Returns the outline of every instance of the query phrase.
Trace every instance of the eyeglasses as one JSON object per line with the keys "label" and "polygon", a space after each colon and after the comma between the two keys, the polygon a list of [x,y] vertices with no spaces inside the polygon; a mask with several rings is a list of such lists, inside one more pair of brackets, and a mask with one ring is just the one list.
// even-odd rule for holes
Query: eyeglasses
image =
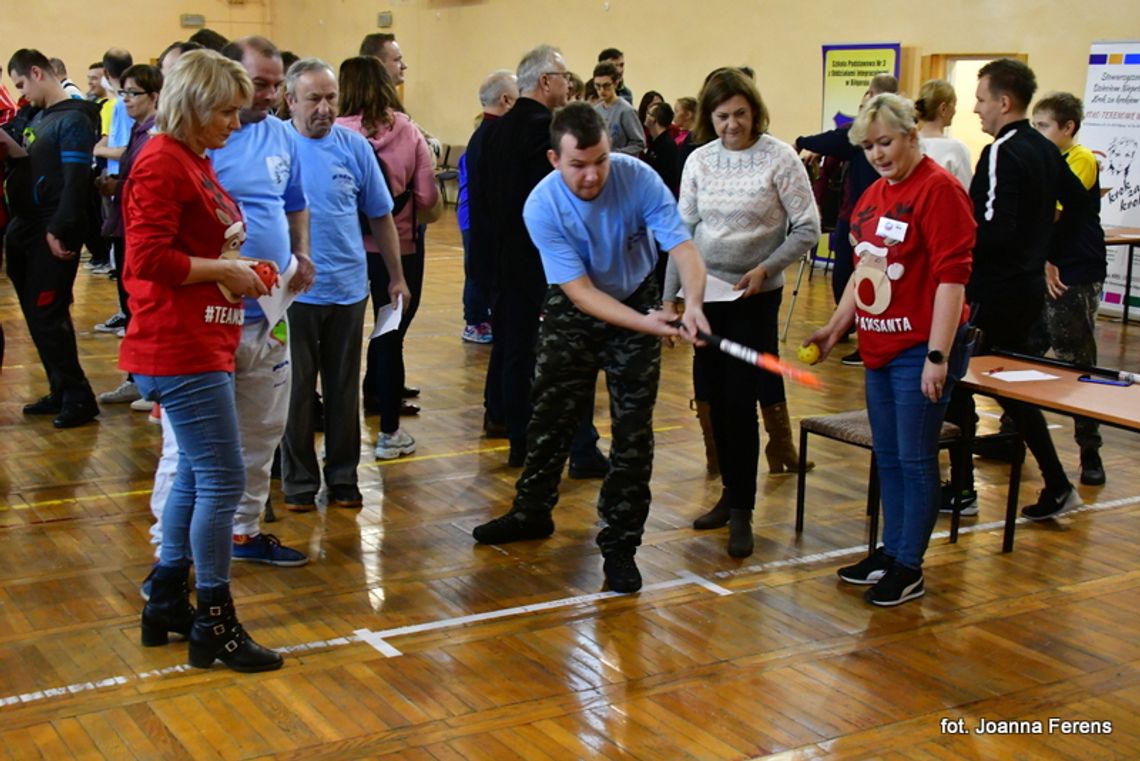
{"label": "eyeglasses", "polygon": [[543,75],[548,76],[559,76],[569,81],[570,79],[570,72],[566,71],[550,71],[548,72],[543,72]]}
{"label": "eyeglasses", "polygon": [[120,89],[116,92],[121,99],[129,99],[149,94],[149,91]]}

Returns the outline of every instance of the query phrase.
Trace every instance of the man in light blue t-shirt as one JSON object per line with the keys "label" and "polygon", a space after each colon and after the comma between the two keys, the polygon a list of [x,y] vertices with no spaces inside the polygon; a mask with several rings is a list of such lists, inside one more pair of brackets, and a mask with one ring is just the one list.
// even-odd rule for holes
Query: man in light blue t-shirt
{"label": "man in light blue t-shirt", "polygon": [[[598,510],[605,524],[597,539],[604,558],[603,571],[610,590],[635,593],[642,583],[634,558],[649,510],[653,443],[652,416],[660,374],[660,337],[681,336],[693,342],[698,330],[709,331],[702,309],[705,269],[670,192],[648,164],[621,154],[611,154],[604,120],[588,103],[571,103],[553,117],[549,158],[555,169],[536,186],[523,208],[525,225],[540,254],[548,285],[533,390],[533,411],[527,431],[527,455],[511,511],[474,529],[478,543],[497,544],[549,536],[554,528],[551,514],[575,426],[591,396],[599,369],[605,371],[611,402],[613,439],[610,454],[610,469],[602,484]],[[670,324],[670,316],[659,310],[660,293],[653,273],[658,259],[654,238],[675,258],[688,300],[681,330]]]}
{"label": "man in light blue t-shirt", "polygon": [[[232,42],[221,52],[242,64],[255,86],[251,104],[239,113],[241,128],[230,135],[223,148],[207,151],[222,186],[240,206],[248,235],[239,252],[243,258],[271,261],[283,273],[295,256],[299,265],[288,286],[293,293],[303,292],[313,284],[314,268],[309,255],[309,218],[293,128],[271,115],[285,78],[280,52],[269,40],[255,35]],[[256,299],[244,299],[245,318],[240,343],[235,354],[235,397],[245,471],[245,489],[235,514],[233,560],[281,566],[301,566],[309,561],[302,551],[281,545],[275,536],[260,532],[260,517],[269,498],[272,459],[285,431],[291,384],[289,325],[284,317],[271,325]],[[161,516],[178,463],[178,448],[167,418],[163,416],[163,452],[156,475],[150,508],[158,520],[151,530],[152,542],[161,545]]]}
{"label": "man in light blue t-shirt", "polygon": [[283,441],[283,488],[287,509],[297,512],[313,511],[322,476],[314,446],[316,415],[313,400],[318,372],[322,379],[325,455],[324,478],[329,506],[360,507],[363,500],[356,483],[360,452],[360,371],[363,322],[370,292],[365,251],[359,216],[366,217],[390,276],[389,297],[409,304],[409,291],[403,275],[398,238],[392,215],[393,202],[372,148],[362,135],[333,124],[337,113],[338,84],[331,66],[315,57],[295,62],[286,76],[287,101],[292,113],[291,131],[302,170],[304,190],[309,203],[311,256],[317,272],[314,284],[288,309],[292,344],[292,384],[288,420]]}

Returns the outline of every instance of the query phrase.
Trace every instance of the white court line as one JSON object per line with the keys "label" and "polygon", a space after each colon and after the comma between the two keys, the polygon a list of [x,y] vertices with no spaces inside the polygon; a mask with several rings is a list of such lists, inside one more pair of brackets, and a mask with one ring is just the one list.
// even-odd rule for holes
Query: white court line
{"label": "white court line", "polygon": [[388,643],[377,634],[373,633],[367,629],[357,629],[354,633],[360,640],[369,645],[388,658],[401,656],[403,653]]}
{"label": "white court line", "polygon": [[[770,562],[752,565],[714,573],[715,578],[729,578],[792,567],[808,565],[825,560],[832,560],[846,556],[866,553],[866,545],[858,545],[853,547],[843,548]],[[1102,502],[1085,504],[1067,511],[1061,516],[1068,516],[1082,512],[1095,512],[1140,503],[1140,495]],[[1004,519],[970,526],[960,526],[959,535],[984,532],[1004,528],[1005,523]],[[931,540],[949,538],[949,529],[932,533]],[[1019,516],[1015,524],[1025,524],[1035,522]]]}
{"label": "white court line", "polygon": [[696,574],[686,570],[677,572],[677,576],[683,579],[688,579],[693,583],[703,587],[711,591],[720,596],[728,596],[734,592],[701,577]]}
{"label": "white court line", "polygon": [[[290,654],[329,649],[363,641],[387,657],[397,657],[403,653],[386,641],[394,637],[463,626],[468,624],[525,614],[560,609],[627,595],[611,591],[586,594],[538,603],[372,632],[367,629],[358,629],[351,635],[331,639],[275,648],[279,653]],[[186,663],[132,675],[118,675],[99,680],[78,683],[0,698],[0,707],[21,704],[25,705],[44,700],[127,684],[132,681],[196,671]],[[729,578],[746,574],[804,565],[865,552],[865,545],[859,545],[715,573],[716,578]],[[640,591],[647,592],[669,589],[694,584],[721,596],[730,595],[734,592],[689,571],[679,571],[676,579],[647,585]],[[1140,503],[1140,495],[1103,502],[1089,504],[1067,511],[1065,515],[1099,511]],[[960,528],[960,534],[980,532],[1004,527],[1004,520]],[[941,530],[931,538],[946,538],[950,532]],[[1023,517],[1018,523],[1028,522]]]}
{"label": "white court line", "polygon": [[[629,596],[619,592],[599,592],[464,616],[373,632],[368,629],[359,629],[348,636],[275,648],[279,653],[292,654],[329,649],[362,641],[387,657],[398,657],[403,653],[386,641],[391,637],[463,626],[467,624],[531,613],[558,609],[611,598]],[[118,675],[97,681],[83,682],[0,698],[0,707],[21,704],[25,705],[51,698],[81,693],[171,674],[193,672],[194,668],[185,663],[132,675]],[[688,572],[682,572],[677,579],[647,585],[640,591],[649,592],[695,584],[723,594],[729,591]]]}

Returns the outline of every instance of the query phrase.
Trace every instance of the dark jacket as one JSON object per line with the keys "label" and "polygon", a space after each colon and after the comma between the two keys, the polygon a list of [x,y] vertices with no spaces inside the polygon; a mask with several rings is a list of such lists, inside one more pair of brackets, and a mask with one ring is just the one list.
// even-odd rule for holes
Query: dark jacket
{"label": "dark jacket", "polygon": [[682,165],[680,151],[674,139],[666,130],[650,142],[645,157],[646,162],[653,168],[673,194],[676,200],[679,196],[679,188]]}
{"label": "dark jacket", "polygon": [[[1066,212],[1062,217],[1068,224],[1059,224],[1054,236],[1049,257],[1049,261],[1058,267],[1061,281],[1066,285],[1080,285],[1104,282],[1107,274],[1107,256],[1104,232],[1100,222],[1101,194],[1099,171],[1093,185],[1085,190],[1088,205],[1082,214]],[[1067,164],[1067,154],[1063,154]]]}
{"label": "dark jacket", "polygon": [[[545,290],[546,280],[539,253],[530,238],[523,220],[523,207],[531,191],[552,169],[547,156],[550,145],[549,130],[553,112],[537,101],[524,96],[519,98],[509,112],[489,125],[484,135],[482,147],[468,164],[472,210],[472,237],[489,246],[494,255],[500,288],[521,287],[541,292]],[[490,230],[480,230],[480,209],[485,209]]]}
{"label": "dark jacket", "polygon": [[30,122],[24,133],[23,145],[28,152],[27,158],[11,160],[6,190],[12,216],[41,225],[60,240],[67,249],[78,250],[83,244],[91,183],[92,152],[100,131],[98,107],[85,100],[67,99],[39,112]]}
{"label": "dark jacket", "polygon": [[1065,232],[1088,210],[1089,196],[1054,144],[1031,127],[1027,119],[1006,124],[982,153],[969,190],[978,226],[971,278],[966,288],[969,302],[988,302],[1022,296],[1042,299],[1044,292],[1044,266],[1051,247],[1057,201],[1063,204],[1064,212],[1058,224]]}
{"label": "dark jacket", "polygon": [[482,155],[486,135],[492,124],[501,117],[485,113],[483,119],[470,137],[459,167],[461,193],[466,204],[466,216],[468,235],[468,260],[471,272],[466,273],[483,287],[493,287],[496,281],[495,262],[495,245],[494,226],[491,220],[490,197],[484,190],[484,175],[477,176],[473,169],[478,163]]}
{"label": "dark jacket", "polygon": [[803,136],[796,139],[795,146],[797,151],[806,150],[822,155],[848,162],[844,179],[843,192],[838,213],[838,221],[848,221],[855,205],[868,187],[879,179],[879,173],[867,162],[863,149],[852,144],[849,139],[850,124],[845,126],[812,136]]}

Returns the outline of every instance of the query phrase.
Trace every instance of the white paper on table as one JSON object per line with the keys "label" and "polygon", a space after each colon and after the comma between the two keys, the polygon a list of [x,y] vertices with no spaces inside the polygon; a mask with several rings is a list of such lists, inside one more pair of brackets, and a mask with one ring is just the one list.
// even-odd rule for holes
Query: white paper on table
{"label": "white paper on table", "polygon": [[[704,297],[704,303],[733,301],[739,299],[743,294],[744,290],[735,290],[735,284],[722,280],[711,275],[707,275],[705,292]],[[678,293],[679,298],[684,298],[683,287]]]}
{"label": "white paper on table", "polygon": [[1035,381],[1056,380],[1060,378],[1058,376],[1034,370],[1016,370],[1014,371],[1005,371],[990,373],[989,377],[1008,382],[1022,382]]}
{"label": "white paper on table", "polygon": [[279,272],[277,284],[271,289],[268,295],[258,297],[257,301],[266,317],[269,325],[273,326],[285,316],[286,311],[297,295],[288,288],[289,284],[296,273],[298,268],[298,259],[291,255],[289,264],[284,272]]}
{"label": "white paper on table", "polygon": [[399,295],[395,303],[390,303],[379,308],[376,315],[374,328],[372,332],[369,336],[369,340],[397,329],[402,318],[402,295]]}

